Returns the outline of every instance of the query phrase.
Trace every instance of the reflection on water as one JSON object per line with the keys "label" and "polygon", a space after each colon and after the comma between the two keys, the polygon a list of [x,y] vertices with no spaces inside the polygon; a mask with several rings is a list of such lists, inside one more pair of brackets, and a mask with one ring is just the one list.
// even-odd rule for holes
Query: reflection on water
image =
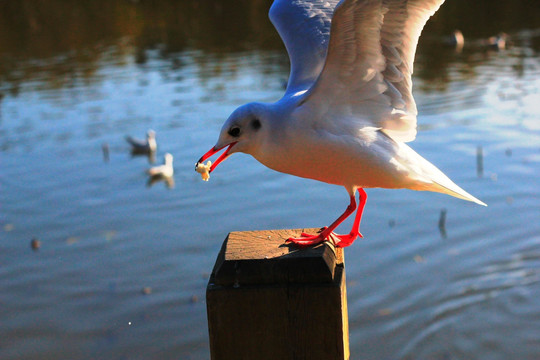
{"label": "reflection on water", "polygon": [[[192,168],[196,159],[213,145],[222,122],[236,106],[249,101],[274,101],[282,95],[289,67],[281,42],[266,17],[270,1],[21,1],[0,1],[0,313],[0,359],[172,358],[199,359],[209,358],[204,297],[208,276],[224,236],[231,230],[312,227],[328,223],[348,203],[343,189],[271,172],[247,156],[236,155],[223,164],[206,184]],[[504,2],[449,0],[425,30],[415,66],[415,94],[419,109],[419,136],[412,146],[444,170],[457,183],[489,204],[485,209],[440,195],[406,191],[370,190],[361,231],[365,236],[346,251],[352,359],[536,359],[540,356],[539,321],[540,238],[539,215],[540,129],[537,113],[540,100],[540,33],[539,2],[527,1]],[[154,184],[146,173],[153,158],[131,155],[125,135],[143,136],[149,128],[156,130],[158,163],[166,152],[174,153],[174,178]],[[503,31],[509,35],[506,49],[486,48],[484,40]],[[465,43],[460,52],[444,42],[458,28],[464,33]],[[33,252],[32,239],[40,241]]]}
{"label": "reflection on water", "polygon": [[[87,3],[58,1],[37,1],[22,0],[0,2],[0,85],[15,95],[24,82],[36,80],[53,89],[76,87],[80,81],[86,83],[104,79],[97,74],[100,64],[107,59],[121,65],[133,60],[142,67],[148,62],[149,50],[156,50],[161,58],[167,60],[167,66],[163,71],[176,70],[183,65],[178,53],[191,49],[220,54],[254,49],[283,50],[283,45],[267,18],[267,12],[272,0],[227,1],[106,1],[100,0]],[[427,34],[420,43],[423,54],[429,57],[430,66],[417,75],[429,79],[435,77],[447,84],[444,73],[449,61],[454,61],[447,51],[441,51],[441,41],[433,43],[433,36],[447,36],[459,28],[465,35],[465,49],[481,40],[505,31],[513,34],[524,29],[535,29],[540,27],[540,21],[537,16],[540,6],[537,2],[525,1],[502,2],[454,0],[444,5],[425,29]],[[280,60],[286,66],[287,59]],[[205,62],[204,56],[198,61]],[[533,40],[538,44],[538,37]]]}

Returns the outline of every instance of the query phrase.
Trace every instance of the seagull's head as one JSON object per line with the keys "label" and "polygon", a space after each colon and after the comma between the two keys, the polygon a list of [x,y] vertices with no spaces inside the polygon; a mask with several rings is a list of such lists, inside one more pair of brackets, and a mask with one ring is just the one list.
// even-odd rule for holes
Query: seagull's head
{"label": "seagull's head", "polygon": [[169,153],[166,153],[164,156],[164,160],[166,165],[172,165],[173,161],[173,155]]}
{"label": "seagull's head", "polygon": [[216,166],[232,154],[236,152],[241,152],[249,154],[253,154],[261,143],[263,134],[267,131],[266,105],[258,103],[249,103],[238,108],[231,114],[222,127],[218,140],[214,147],[212,148],[200,158],[197,164],[202,162],[221,150],[226,148],[225,152],[221,154],[218,158],[212,165],[209,171],[212,172]]}
{"label": "seagull's head", "polygon": [[147,138],[146,136],[148,146],[150,151],[151,152],[155,152],[157,148],[157,143],[155,137],[156,134],[154,130],[150,129],[147,132]]}

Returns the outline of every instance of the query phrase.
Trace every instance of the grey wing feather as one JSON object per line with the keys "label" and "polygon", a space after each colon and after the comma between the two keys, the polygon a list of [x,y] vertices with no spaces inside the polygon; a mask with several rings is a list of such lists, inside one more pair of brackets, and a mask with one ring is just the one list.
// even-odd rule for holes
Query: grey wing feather
{"label": "grey wing feather", "polygon": [[286,93],[295,93],[309,88],[318,77],[324,65],[328,45],[331,20],[334,9],[339,1],[335,0],[316,0],[312,1],[300,0],[275,0],[269,12],[270,19],[280,35],[288,52],[291,65],[291,70]]}

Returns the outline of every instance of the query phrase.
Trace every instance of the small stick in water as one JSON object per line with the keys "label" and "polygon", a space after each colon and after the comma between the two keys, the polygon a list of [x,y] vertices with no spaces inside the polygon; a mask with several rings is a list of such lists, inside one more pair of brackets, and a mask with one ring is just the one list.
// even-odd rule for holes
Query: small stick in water
{"label": "small stick in water", "polygon": [[102,144],[103,158],[104,162],[109,162],[109,147],[108,143],[104,143]]}
{"label": "small stick in water", "polygon": [[440,213],[440,217],[439,220],[438,225],[442,238],[445,239],[447,238],[446,228],[445,226],[446,220],[446,216],[447,210],[443,208]]}
{"label": "small stick in water", "polygon": [[37,251],[41,246],[41,241],[38,239],[37,238],[33,238],[31,241],[31,248],[35,251]]}
{"label": "small stick in water", "polygon": [[480,144],[477,148],[476,161],[477,159],[477,175],[479,178],[483,177],[483,149],[481,145]]}

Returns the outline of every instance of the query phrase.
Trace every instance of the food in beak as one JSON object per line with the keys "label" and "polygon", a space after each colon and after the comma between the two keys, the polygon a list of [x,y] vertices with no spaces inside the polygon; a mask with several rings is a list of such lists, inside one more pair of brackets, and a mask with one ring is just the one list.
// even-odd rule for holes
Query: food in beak
{"label": "food in beak", "polygon": [[227,148],[225,152],[219,156],[213,164],[209,160],[206,164],[203,164],[203,161],[215,154],[225,147],[225,146],[218,148],[215,147],[211,149],[201,157],[198,161],[195,166],[195,171],[200,172],[201,176],[204,181],[208,181],[209,177],[209,173],[213,171],[217,165],[227,158],[230,154],[229,155],[230,149],[238,142],[233,142],[227,146]]}
{"label": "food in beak", "polygon": [[208,181],[210,177],[210,171],[212,163],[211,161],[207,161],[207,163],[205,164],[198,162],[196,165],[196,171],[201,174],[201,177],[203,181]]}

